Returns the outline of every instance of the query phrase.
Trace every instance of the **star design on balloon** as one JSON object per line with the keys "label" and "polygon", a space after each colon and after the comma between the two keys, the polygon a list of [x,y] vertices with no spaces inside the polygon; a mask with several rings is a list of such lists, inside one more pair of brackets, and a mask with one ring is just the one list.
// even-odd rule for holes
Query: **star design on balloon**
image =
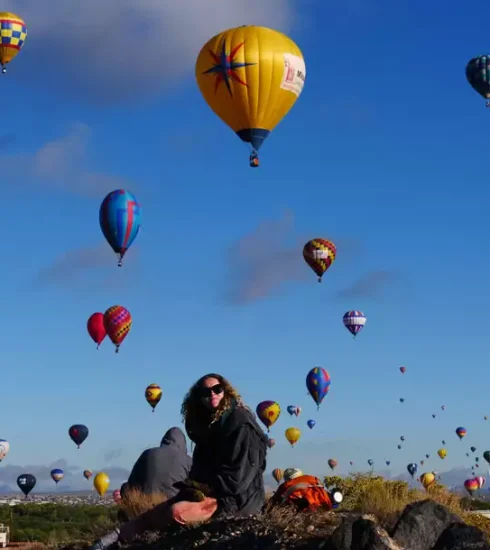
{"label": "star design on balloon", "polygon": [[214,65],[209,69],[203,72],[202,74],[209,74],[216,75],[215,86],[215,94],[218,89],[219,85],[224,82],[231,97],[233,97],[233,93],[231,87],[231,82],[232,80],[246,87],[247,83],[241,79],[236,70],[249,66],[255,65],[258,63],[240,63],[233,60],[244,43],[244,41],[238,45],[229,53],[226,52],[226,46],[223,40],[221,51],[218,55],[210,50],[208,50],[214,61]]}

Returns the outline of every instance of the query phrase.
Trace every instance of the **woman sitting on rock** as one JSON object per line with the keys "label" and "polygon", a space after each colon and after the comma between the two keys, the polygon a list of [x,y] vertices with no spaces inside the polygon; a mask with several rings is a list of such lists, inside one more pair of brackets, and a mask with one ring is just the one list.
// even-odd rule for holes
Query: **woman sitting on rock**
{"label": "woman sitting on rock", "polygon": [[263,473],[266,467],[267,438],[258,425],[252,412],[242,402],[237,392],[225,378],[217,374],[208,374],[199,379],[190,389],[182,405],[182,416],[188,436],[195,444],[190,478],[181,484],[181,491],[172,499],[137,517],[95,543],[92,550],[104,550],[118,541],[128,542],[146,530],[158,530],[174,522],[182,524],[205,521],[218,514],[238,516],[258,513],[263,507],[265,500]]}

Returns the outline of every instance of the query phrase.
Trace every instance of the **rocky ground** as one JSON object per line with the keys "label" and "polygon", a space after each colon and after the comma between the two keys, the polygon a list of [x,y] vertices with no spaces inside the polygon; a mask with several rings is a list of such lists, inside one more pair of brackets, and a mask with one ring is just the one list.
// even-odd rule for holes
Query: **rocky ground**
{"label": "rocky ground", "polygon": [[490,550],[490,546],[484,533],[477,528],[466,525],[461,518],[452,514],[448,509],[430,500],[425,500],[408,505],[389,532],[379,525],[374,516],[337,512],[310,515],[300,514],[292,515],[284,512],[240,519],[229,518],[204,524],[193,528],[175,528],[172,532],[161,535],[153,534],[128,546],[129,550],[182,550],[194,548],[205,550],[223,550],[227,549],[260,550],[312,549],[336,550]]}

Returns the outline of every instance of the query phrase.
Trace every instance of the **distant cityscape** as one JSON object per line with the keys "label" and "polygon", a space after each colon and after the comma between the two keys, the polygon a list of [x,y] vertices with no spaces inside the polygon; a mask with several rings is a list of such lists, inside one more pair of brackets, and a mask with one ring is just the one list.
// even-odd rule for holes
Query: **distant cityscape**
{"label": "distant cityscape", "polygon": [[23,504],[54,504],[77,505],[84,505],[105,506],[114,505],[114,501],[112,497],[112,493],[108,494],[101,498],[94,492],[80,491],[81,492],[49,493],[37,493],[29,495],[27,499],[18,494],[10,494],[0,495],[0,506],[8,505],[13,506]]}

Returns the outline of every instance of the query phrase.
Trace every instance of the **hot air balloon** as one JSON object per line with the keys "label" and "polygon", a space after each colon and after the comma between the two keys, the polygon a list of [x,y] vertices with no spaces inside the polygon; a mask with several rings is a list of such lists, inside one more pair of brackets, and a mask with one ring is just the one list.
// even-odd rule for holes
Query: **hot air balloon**
{"label": "hot air balloon", "polygon": [[141,222],[141,208],[135,196],[128,191],[118,189],[109,193],[105,198],[100,206],[99,217],[100,228],[110,246],[119,257],[118,265],[121,267],[123,258],[129,248],[135,239],[139,231]]}
{"label": "hot air balloon", "polygon": [[89,334],[92,339],[97,345],[97,349],[99,349],[100,345],[105,338],[107,333],[104,324],[104,314],[97,312],[92,314],[89,318],[87,322],[87,330]]}
{"label": "hot air balloon", "polygon": [[290,405],[287,407],[287,411],[291,416],[294,415],[298,417],[301,412],[302,408],[295,405]]}
{"label": "hot air balloon", "polygon": [[259,167],[258,152],[267,137],[293,106],[303,89],[306,73],[304,58],[299,48],[290,38],[279,32],[265,27],[247,25],[227,30],[216,35],[203,46],[196,61],[195,74],[198,86],[206,102],[216,115],[235,132],[242,141],[251,145],[250,167]]}
{"label": "hot air balloon", "polygon": [[64,473],[62,469],[56,468],[52,470],[51,470],[50,474],[52,478],[55,482],[57,485],[62,478],[63,480],[64,474]]}
{"label": "hot air balloon", "polygon": [[79,424],[70,426],[68,433],[70,437],[75,444],[76,444],[79,449],[80,445],[84,442],[87,437],[89,433],[88,428],[84,425],[77,425]]}
{"label": "hot air balloon", "polygon": [[427,472],[429,473],[425,473],[420,476],[420,481],[422,485],[426,490],[427,491],[435,481],[436,480],[435,475],[431,472]]}
{"label": "hot air balloon", "polygon": [[476,480],[478,484],[478,488],[481,490],[485,484],[486,479],[482,476],[479,476],[475,477],[475,481]]}
{"label": "hot air balloon", "polygon": [[437,452],[440,458],[443,459],[447,456],[447,450],[443,448],[442,448],[437,451]]}
{"label": "hot air balloon", "polygon": [[316,421],[312,419],[311,419],[307,421],[307,426],[311,429],[316,425]]}
{"label": "hot air balloon", "polygon": [[446,406],[444,405],[442,405],[441,408],[443,411],[445,410]]}
{"label": "hot air balloon", "polygon": [[361,331],[366,323],[367,319],[361,311],[357,310],[352,310],[345,313],[343,317],[343,321],[344,325],[351,333],[355,339]]}
{"label": "hot air balloon", "polygon": [[478,463],[479,461],[479,457],[475,457],[475,461]]}
{"label": "hot air balloon", "polygon": [[299,440],[301,435],[301,431],[297,428],[293,427],[291,427],[285,430],[285,436],[288,441],[291,445],[291,447],[295,447],[294,446]]}
{"label": "hot air balloon", "polygon": [[489,452],[488,450],[483,453],[483,457],[487,463],[489,463],[490,465],[490,450]]}
{"label": "hot air balloon", "polygon": [[318,277],[318,282],[321,282],[324,274],[333,263],[336,257],[336,247],[332,242],[321,238],[317,238],[309,241],[303,246],[303,257],[306,262]]}
{"label": "hot air balloon", "polygon": [[400,367],[399,368],[400,371],[403,375],[406,371],[406,367],[402,366]]}
{"label": "hot air balloon", "polygon": [[317,405],[318,411],[322,401],[329,391],[331,382],[330,377],[327,371],[320,367],[316,367],[310,370],[306,378],[306,384],[308,391]]}
{"label": "hot air balloon", "polygon": [[432,416],[435,420],[436,416],[435,413],[434,415],[433,413]]}
{"label": "hot air balloon", "polygon": [[386,464],[388,467],[391,463],[391,461],[387,460],[386,463]]}
{"label": "hot air balloon", "polygon": [[467,451],[466,456],[469,457],[469,453]]}
{"label": "hot air balloon", "polygon": [[275,443],[275,439],[267,437],[267,445],[269,449],[273,447],[274,447]]}
{"label": "hot air balloon", "polygon": [[155,408],[160,401],[162,396],[162,391],[160,387],[156,384],[150,384],[145,391],[145,397],[148,403],[152,408],[152,412],[154,412]]}
{"label": "hot air balloon", "polygon": [[402,403],[404,403],[405,399],[404,398],[400,398],[399,401]]}
{"label": "hot air balloon", "polygon": [[446,444],[445,440],[442,440],[442,445],[445,445]]}
{"label": "hot air balloon", "polygon": [[415,463],[411,463],[407,465],[407,469],[412,478],[413,478],[418,469],[418,465]]}
{"label": "hot air balloon", "polygon": [[374,463],[375,462],[371,459],[368,459],[367,462],[369,466],[373,467]]}
{"label": "hot air balloon", "polygon": [[5,458],[8,453],[10,448],[8,440],[0,439],[0,462]]}
{"label": "hot air balloon", "polygon": [[92,477],[93,473],[91,470],[84,470],[83,473],[84,477],[88,480]]}
{"label": "hot air balloon", "polygon": [[274,479],[278,484],[282,481],[284,472],[281,469],[277,468],[272,471],[272,475]]}
{"label": "hot air balloon", "polygon": [[15,58],[22,48],[25,42],[27,35],[27,28],[25,22],[18,16],[10,12],[0,12],[0,35],[1,39],[0,44],[0,63],[3,75],[7,72],[6,65],[8,64]]}
{"label": "hot air balloon", "polygon": [[460,439],[461,440],[464,438],[467,432],[467,430],[466,429],[462,427],[458,427],[455,431],[457,435]]}
{"label": "hot air balloon", "polygon": [[397,447],[400,451],[402,449],[402,445],[397,445]]}
{"label": "hot air balloon", "polygon": [[477,480],[474,478],[470,479],[467,479],[464,483],[464,487],[472,497],[473,493],[479,489],[479,485]]}
{"label": "hot air balloon", "polygon": [[472,446],[471,445],[470,450],[474,453],[476,451],[476,447]]}
{"label": "hot air balloon", "polygon": [[104,497],[103,496],[106,492],[110,484],[110,480],[107,474],[103,472],[99,472],[95,477],[93,483],[96,490],[100,497]]}
{"label": "hot air balloon", "polygon": [[351,461],[348,463],[352,466],[353,465],[353,461]]}
{"label": "hot air balloon", "polygon": [[428,460],[430,457],[430,456],[431,455],[427,454],[425,455]]}
{"label": "hot air balloon", "polygon": [[421,464],[423,467],[424,463],[424,460],[421,460],[420,462],[420,466]]}
{"label": "hot air balloon", "polygon": [[336,459],[330,458],[327,463],[333,472],[334,470],[338,464],[338,461]]}
{"label": "hot air balloon", "polygon": [[466,67],[466,76],[469,83],[477,93],[486,99],[486,106],[490,108],[490,55],[480,55],[470,60]]}
{"label": "hot air balloon", "polygon": [[484,416],[484,420],[487,421],[488,420],[488,416]]}
{"label": "hot air balloon", "polygon": [[120,346],[130,331],[132,324],[132,318],[130,312],[125,308],[123,306],[115,305],[106,310],[104,314],[104,326],[110,339],[116,347],[115,351],[118,353]]}
{"label": "hot air balloon", "polygon": [[405,437],[404,436],[400,436],[400,439],[402,442],[405,441]]}
{"label": "hot air balloon", "polygon": [[36,486],[36,477],[31,474],[23,474],[17,477],[17,484],[20,489],[24,494],[26,499],[31,490]]}
{"label": "hot air balloon", "polygon": [[256,413],[259,418],[269,431],[270,427],[276,422],[280,415],[281,411],[279,404],[276,401],[264,401],[258,404],[256,408]]}
{"label": "hot air balloon", "polygon": [[121,500],[121,494],[119,489],[116,489],[113,493],[113,498],[114,502],[119,503]]}

